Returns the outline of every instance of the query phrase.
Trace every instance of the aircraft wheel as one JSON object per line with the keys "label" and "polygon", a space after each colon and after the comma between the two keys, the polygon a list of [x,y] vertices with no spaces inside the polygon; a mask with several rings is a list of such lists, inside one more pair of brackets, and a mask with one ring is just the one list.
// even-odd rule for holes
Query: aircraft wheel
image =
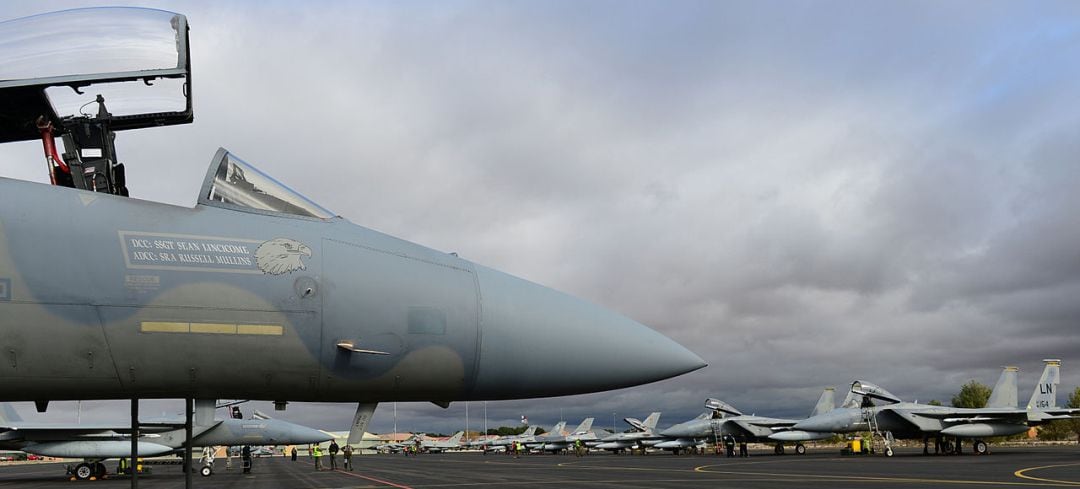
{"label": "aircraft wheel", "polygon": [[100,462],[98,462],[93,464],[94,471],[94,475],[99,479],[103,477],[107,474],[107,470],[105,464]]}
{"label": "aircraft wheel", "polygon": [[885,452],[885,456],[888,457],[892,457],[894,454],[893,449],[890,447],[886,447]]}
{"label": "aircraft wheel", "polygon": [[94,471],[91,465],[87,463],[81,463],[76,466],[74,473],[75,477],[79,480],[88,480],[94,475]]}
{"label": "aircraft wheel", "polygon": [[946,454],[952,454],[953,452],[952,442],[951,442],[947,440],[942,443],[943,452]]}
{"label": "aircraft wheel", "polygon": [[984,455],[988,453],[988,447],[985,442],[981,440],[977,440],[974,444],[974,449],[975,453],[980,455]]}
{"label": "aircraft wheel", "polygon": [[806,448],[804,444],[800,443],[795,446],[795,450],[796,454],[800,455],[804,455],[806,452]]}
{"label": "aircraft wheel", "polygon": [[200,468],[200,475],[204,477],[208,477],[212,475],[213,471],[212,467],[209,465],[205,465]]}

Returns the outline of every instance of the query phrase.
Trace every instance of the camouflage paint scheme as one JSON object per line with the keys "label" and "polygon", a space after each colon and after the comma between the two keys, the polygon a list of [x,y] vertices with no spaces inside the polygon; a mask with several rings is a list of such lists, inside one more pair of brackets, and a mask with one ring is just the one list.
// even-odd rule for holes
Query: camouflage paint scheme
{"label": "camouflage paint scheme", "polygon": [[324,219],[266,211],[209,200],[215,170],[228,154],[219,149],[194,209],[68,188],[0,178],[0,380],[2,401],[131,398],[231,398],[307,401],[437,401],[547,397],[628,387],[678,375],[706,366],[697,355],[637,322],[554,290],[333,217]]}

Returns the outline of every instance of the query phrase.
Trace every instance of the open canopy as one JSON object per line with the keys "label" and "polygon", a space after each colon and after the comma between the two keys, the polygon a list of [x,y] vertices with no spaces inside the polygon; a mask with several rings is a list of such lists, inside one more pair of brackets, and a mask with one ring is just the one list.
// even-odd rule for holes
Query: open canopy
{"label": "open canopy", "polygon": [[157,9],[115,7],[68,10],[0,22],[0,142],[39,139],[37,120],[40,116],[60,128],[63,117],[82,115],[84,107],[102,94],[112,115],[111,128],[115,130],[188,123],[192,121],[191,90],[187,19],[182,15]]}

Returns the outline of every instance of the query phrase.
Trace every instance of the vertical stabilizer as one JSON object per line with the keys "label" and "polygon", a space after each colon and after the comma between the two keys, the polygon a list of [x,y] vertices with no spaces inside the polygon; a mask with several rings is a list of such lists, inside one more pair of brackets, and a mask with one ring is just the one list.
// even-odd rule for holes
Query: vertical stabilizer
{"label": "vertical stabilizer", "polygon": [[594,418],[585,418],[572,433],[582,433],[586,432],[590,430],[594,421]]}
{"label": "vertical stabilizer", "polygon": [[455,444],[459,444],[464,434],[464,431],[459,431],[449,438],[448,443],[452,445]]}
{"label": "vertical stabilizer", "polygon": [[5,402],[0,404],[0,423],[13,423],[23,421],[21,417],[10,403]]}
{"label": "vertical stabilizer", "polygon": [[642,423],[646,430],[651,432],[654,431],[658,423],[661,413],[659,412],[652,412]]}
{"label": "vertical stabilizer", "polygon": [[1060,375],[1059,371],[1061,361],[1057,359],[1044,359],[1045,367],[1038,384],[1036,385],[1026,409],[1048,409],[1056,407],[1056,388],[1060,381]]}
{"label": "vertical stabilizer", "polygon": [[986,407],[991,408],[1018,408],[1018,385],[1017,381],[1018,373],[1018,368],[1014,366],[1005,366],[997,382],[992,391]]}
{"label": "vertical stabilizer", "polygon": [[849,391],[840,406],[842,408],[856,408],[860,406],[862,401],[862,396],[855,393]]}
{"label": "vertical stabilizer", "polygon": [[831,387],[827,387],[823,391],[818,401],[810,415],[811,417],[827,413],[833,410],[835,406],[835,388]]}
{"label": "vertical stabilizer", "polygon": [[215,424],[215,411],[217,407],[217,399],[193,399],[194,409],[192,422],[194,428],[206,428]]}
{"label": "vertical stabilizer", "polygon": [[566,435],[565,431],[566,421],[561,421],[553,426],[550,432],[551,434],[560,435]]}
{"label": "vertical stabilizer", "polygon": [[537,430],[537,426],[531,426],[521,434],[526,437],[534,436]]}

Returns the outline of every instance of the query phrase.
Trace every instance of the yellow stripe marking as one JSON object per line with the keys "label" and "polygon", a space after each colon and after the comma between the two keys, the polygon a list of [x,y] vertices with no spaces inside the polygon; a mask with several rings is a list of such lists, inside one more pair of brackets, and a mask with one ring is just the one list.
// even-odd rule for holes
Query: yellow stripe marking
{"label": "yellow stripe marking", "polygon": [[1047,465],[1045,466],[1033,467],[1021,469],[1014,472],[1014,476],[1025,479],[1042,482],[1069,485],[1080,485],[1080,481],[1072,481],[1041,478],[1025,475],[1025,472],[1033,471],[1052,468],[1065,467],[1080,465],[1080,463],[1071,463],[1069,464]]}
{"label": "yellow stripe marking", "polygon": [[243,335],[274,335],[278,336],[283,335],[283,327],[279,325],[265,325],[243,324],[239,324],[237,327],[237,333]]}
{"label": "yellow stripe marking", "polygon": [[141,329],[144,332],[156,332],[179,333],[189,333],[189,323],[177,322],[158,322],[150,321],[148,322],[142,322]]}
{"label": "yellow stripe marking", "polygon": [[244,335],[269,336],[281,336],[285,333],[282,325],[259,324],[211,323],[165,322],[159,321],[143,321],[141,325],[141,331],[148,333],[184,333],[207,334]]}
{"label": "yellow stripe marking", "polygon": [[232,334],[237,334],[237,324],[201,323],[191,323],[190,328],[190,333]]}

